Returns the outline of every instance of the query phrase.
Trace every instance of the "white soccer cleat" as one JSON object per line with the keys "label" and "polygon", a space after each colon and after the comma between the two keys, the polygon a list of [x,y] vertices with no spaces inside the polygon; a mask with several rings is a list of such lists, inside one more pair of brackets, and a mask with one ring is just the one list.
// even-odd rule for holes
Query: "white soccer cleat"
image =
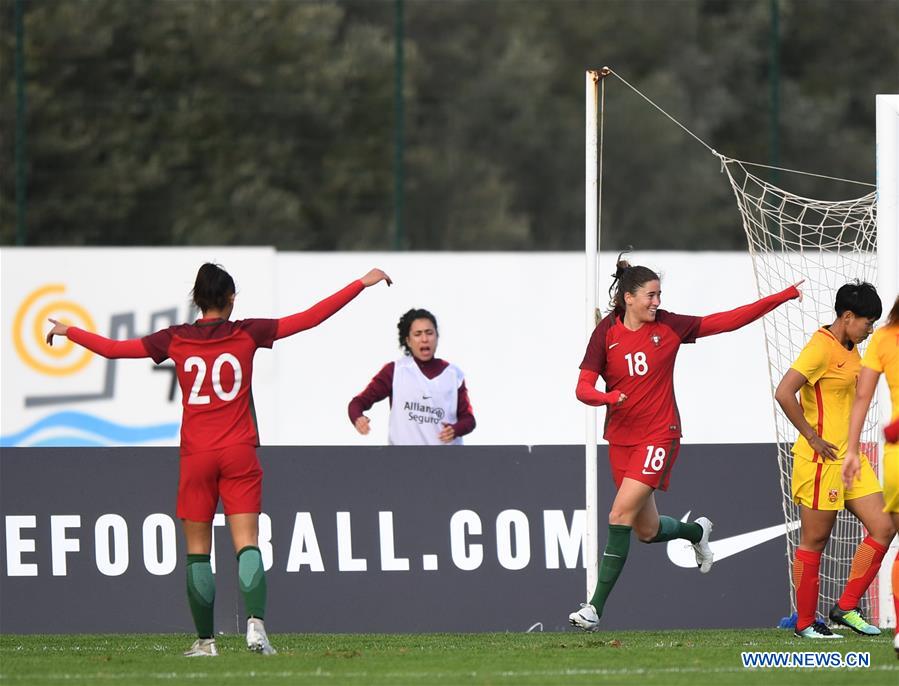
{"label": "white soccer cleat", "polygon": [[843,639],[842,635],[833,633],[827,625],[820,621],[816,621],[809,626],[802,630],[794,629],[794,635],[799,638],[822,639]]}
{"label": "white soccer cleat", "polygon": [[270,643],[266,633],[263,621],[257,618],[249,618],[247,624],[246,642],[249,650],[265,655],[273,655],[277,652]]}
{"label": "white soccer cleat", "polygon": [[203,639],[199,638],[192,644],[191,648],[182,654],[186,657],[213,657],[218,656],[217,650],[214,638],[207,638]]}
{"label": "white soccer cleat", "polygon": [[569,614],[569,623],[573,626],[581,629],[585,631],[597,631],[599,623],[599,618],[595,609],[591,604],[585,603],[581,603],[579,610]]}
{"label": "white soccer cleat", "polygon": [[708,573],[710,570],[714,561],[714,555],[709,545],[709,537],[714,525],[707,517],[699,517],[695,521],[702,529],[703,532],[700,541],[692,544],[695,554],[697,565],[701,573]]}

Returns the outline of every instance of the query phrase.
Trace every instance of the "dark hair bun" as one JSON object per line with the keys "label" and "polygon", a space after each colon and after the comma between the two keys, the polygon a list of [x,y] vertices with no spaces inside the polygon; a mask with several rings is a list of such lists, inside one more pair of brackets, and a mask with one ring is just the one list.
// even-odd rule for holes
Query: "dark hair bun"
{"label": "dark hair bun", "polygon": [[193,301],[202,312],[212,309],[224,309],[228,304],[231,297],[236,291],[233,279],[221,266],[213,263],[205,263],[199,268],[192,293]]}
{"label": "dark hair bun", "polygon": [[627,269],[632,268],[628,261],[621,259],[616,263],[616,270],[614,274],[613,273],[613,278],[617,279],[621,279]]}

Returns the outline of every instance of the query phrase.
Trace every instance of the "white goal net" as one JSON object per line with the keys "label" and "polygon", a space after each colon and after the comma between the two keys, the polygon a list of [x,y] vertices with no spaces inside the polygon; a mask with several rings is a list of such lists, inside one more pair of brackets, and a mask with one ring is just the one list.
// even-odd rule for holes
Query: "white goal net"
{"label": "white goal net", "polygon": [[[791,587],[790,602],[795,612],[795,592],[792,579],[793,556],[799,541],[799,507],[792,502],[790,486],[792,460],[791,447],[798,433],[773,400],[773,392],[780,380],[814,332],[835,319],[833,304],[837,288],[857,278],[877,285],[877,246],[874,191],[856,199],[841,201],[821,201],[795,195],[775,186],[749,171],[745,163],[722,157],[722,162],[731,183],[741,213],[760,298],[805,278],[802,301],[793,300],[769,314],[763,319],[775,418],[777,451],[785,519],[788,527],[786,556]],[[839,513],[831,539],[821,559],[819,612],[824,618],[841,593],[849,574],[852,559],[864,531],[856,518],[844,510]],[[863,447],[876,471],[880,474],[878,432],[875,426],[878,413],[875,405],[869,413],[862,435]],[[877,579],[862,601],[861,611],[877,626],[879,617]]]}

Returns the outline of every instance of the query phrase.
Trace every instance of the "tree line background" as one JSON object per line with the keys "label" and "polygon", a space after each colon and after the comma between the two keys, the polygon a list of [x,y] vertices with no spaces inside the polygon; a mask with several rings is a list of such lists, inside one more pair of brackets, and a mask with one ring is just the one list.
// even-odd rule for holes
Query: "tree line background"
{"label": "tree line background", "polygon": [[[609,65],[712,147],[731,157],[874,183],[874,94],[896,92],[899,73],[899,0],[404,0],[314,2],[297,0],[24,0],[27,245],[272,245],[285,250],[573,250],[584,245],[584,69]],[[740,249],[745,243],[733,195],[715,156],[612,76],[605,88],[603,247],[650,249]],[[15,148],[16,104],[14,0],[0,0],[0,244],[16,244]],[[864,195],[870,188],[780,173],[779,185],[809,197],[846,198]],[[402,121],[395,103],[397,17],[402,16]],[[402,132],[402,233],[396,227],[397,129]]]}

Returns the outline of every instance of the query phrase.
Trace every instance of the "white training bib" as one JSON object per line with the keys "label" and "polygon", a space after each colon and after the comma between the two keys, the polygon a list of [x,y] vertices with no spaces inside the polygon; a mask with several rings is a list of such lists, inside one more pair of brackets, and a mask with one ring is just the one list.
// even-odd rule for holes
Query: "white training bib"
{"label": "white training bib", "polygon": [[[458,390],[464,381],[462,370],[450,363],[435,379],[428,379],[421,371],[412,356],[405,356],[395,362],[392,386],[392,406],[389,419],[388,441],[390,445],[443,445],[438,436],[444,423],[453,424],[457,421]],[[450,444],[463,444],[462,437],[457,437]]]}

